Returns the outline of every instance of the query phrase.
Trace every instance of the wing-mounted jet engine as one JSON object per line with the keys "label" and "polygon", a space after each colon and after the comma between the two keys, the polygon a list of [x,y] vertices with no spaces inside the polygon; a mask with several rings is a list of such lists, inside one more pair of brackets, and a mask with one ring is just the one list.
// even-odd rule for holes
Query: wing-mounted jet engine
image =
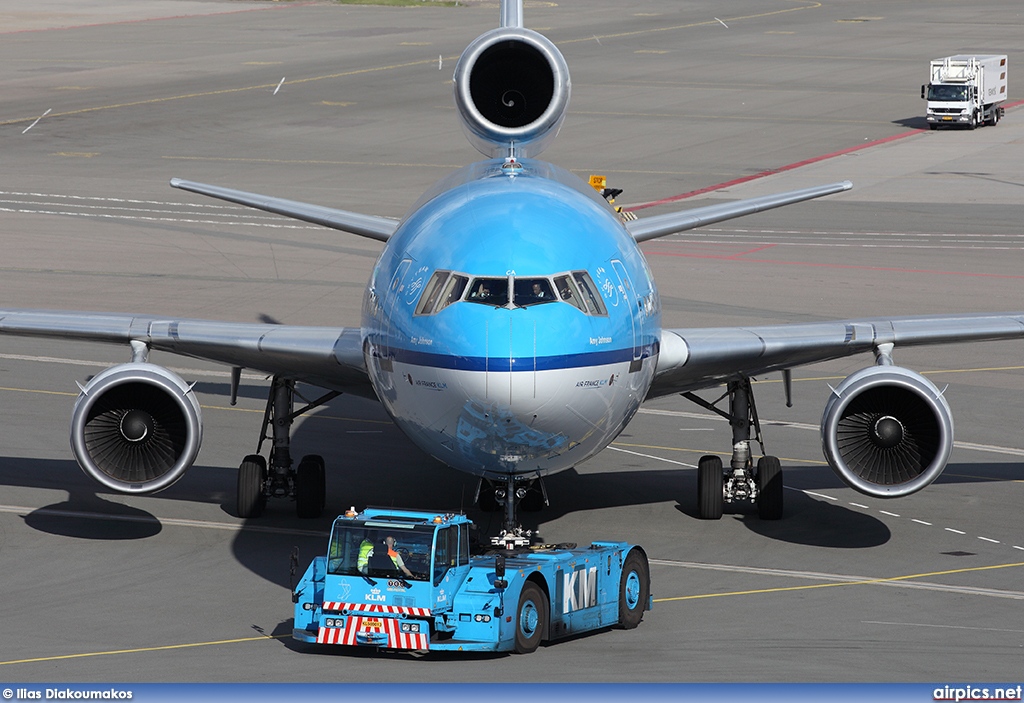
{"label": "wing-mounted jet engine", "polygon": [[131,362],[109,368],[94,377],[82,388],[73,410],[71,426],[71,445],[76,458],[85,472],[104,486],[121,493],[148,494],[165,489],[179,479],[196,459],[201,445],[202,424],[200,407],[191,387],[172,371],[150,363]]}
{"label": "wing-mounted jet engine", "polygon": [[843,481],[855,489],[870,496],[884,498],[905,496],[920,490],[936,479],[946,466],[953,444],[953,424],[950,409],[941,392],[927,378],[907,369],[890,365],[879,365],[863,369],[846,378],[833,392],[825,408],[821,423],[822,446],[828,462]]}
{"label": "wing-mounted jet engine", "polygon": [[456,106],[470,142],[485,156],[497,158],[513,154],[518,157],[536,157],[557,133],[565,115],[570,95],[570,82],[567,64],[556,46],[541,34],[521,27],[504,26],[481,35],[469,45],[459,59],[454,76]]}

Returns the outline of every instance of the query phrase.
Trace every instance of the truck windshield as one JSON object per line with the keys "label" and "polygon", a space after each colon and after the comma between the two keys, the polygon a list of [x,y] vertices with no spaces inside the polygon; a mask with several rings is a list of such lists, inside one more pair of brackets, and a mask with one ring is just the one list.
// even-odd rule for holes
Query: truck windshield
{"label": "truck windshield", "polygon": [[966,86],[958,85],[937,84],[929,86],[927,99],[933,101],[959,102],[963,102],[968,99]]}
{"label": "truck windshield", "polygon": [[365,523],[335,524],[328,551],[328,572],[333,575],[361,576],[387,578],[401,578],[418,581],[427,580],[430,576],[430,560],[434,529],[425,525],[390,525],[379,522],[367,521]]}

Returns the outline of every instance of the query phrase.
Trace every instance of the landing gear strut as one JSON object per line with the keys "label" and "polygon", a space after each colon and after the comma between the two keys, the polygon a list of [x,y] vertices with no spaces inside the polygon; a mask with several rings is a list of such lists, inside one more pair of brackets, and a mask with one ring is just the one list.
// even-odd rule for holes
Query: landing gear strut
{"label": "landing gear strut", "polygon": [[[732,441],[733,449],[729,469],[724,471],[721,458],[713,455],[703,456],[698,463],[698,516],[702,519],[721,519],[725,504],[740,501],[756,502],[760,519],[777,520],[783,516],[783,489],[781,465],[777,457],[764,455],[758,460],[755,470],[750,447],[752,430],[763,455],[765,450],[749,377],[727,383],[727,393],[712,403],[691,393],[683,393],[684,397],[726,418],[732,427]],[[729,412],[722,411],[715,405],[728,396]]]}
{"label": "landing gear strut", "polygon": [[[315,518],[320,516],[325,506],[325,463],[320,455],[305,455],[294,469],[290,449],[290,432],[294,419],[341,394],[333,390],[295,411],[294,404],[296,393],[294,380],[274,376],[271,386],[256,454],[246,456],[239,467],[236,506],[239,518],[255,518],[261,515],[268,498],[295,498],[298,518]],[[261,454],[263,444],[266,439],[272,439],[269,464]]]}
{"label": "landing gear strut", "polygon": [[531,477],[509,474],[496,481],[481,477],[477,490],[476,501],[482,510],[489,512],[504,510],[505,514],[502,529],[498,537],[491,538],[493,544],[510,550],[519,547],[527,547],[530,543],[531,532],[522,529],[517,520],[516,515],[517,508],[529,512],[536,512],[549,505],[546,489],[541,476]]}

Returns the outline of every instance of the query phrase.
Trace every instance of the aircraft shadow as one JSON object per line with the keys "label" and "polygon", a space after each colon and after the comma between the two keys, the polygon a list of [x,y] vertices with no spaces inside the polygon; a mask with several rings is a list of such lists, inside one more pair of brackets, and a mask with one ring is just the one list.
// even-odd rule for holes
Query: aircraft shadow
{"label": "aircraft shadow", "polygon": [[[350,506],[390,506],[466,513],[477,524],[480,541],[501,529],[502,513],[483,513],[472,504],[478,481],[425,455],[394,426],[376,403],[342,395],[305,419],[293,432],[293,457],[312,452],[324,456],[328,469],[327,509],[317,520],[298,520],[291,500],[271,500],[262,518],[247,521],[235,536],[232,548],[238,562],[265,580],[287,587],[294,576],[288,571],[289,554],[298,546],[300,573],[313,555],[321,553],[334,516]],[[28,512],[25,523],[38,531],[80,539],[105,540],[145,539],[159,534],[166,526],[147,510],[122,504],[82,473],[74,461],[0,457],[0,485],[65,490],[69,498]],[[538,513],[520,512],[522,525],[543,537],[543,525],[576,512],[674,501],[676,511],[696,521],[696,472],[691,469],[649,469],[643,460],[628,458],[624,469],[567,470],[545,479],[551,506]],[[800,490],[842,488],[841,482],[827,468],[785,467],[786,485],[799,490],[787,490],[785,515],[781,521],[760,521],[753,507],[727,510],[725,519],[736,519],[753,532],[774,540],[811,546],[862,548],[883,544],[890,537],[884,523],[866,514],[807,495]],[[233,521],[237,464],[219,467],[201,463],[157,497],[161,500],[217,505],[226,521]],[[936,484],[967,483],[1017,480],[1017,464],[951,464]],[[258,421],[253,423],[253,446],[258,435]]]}

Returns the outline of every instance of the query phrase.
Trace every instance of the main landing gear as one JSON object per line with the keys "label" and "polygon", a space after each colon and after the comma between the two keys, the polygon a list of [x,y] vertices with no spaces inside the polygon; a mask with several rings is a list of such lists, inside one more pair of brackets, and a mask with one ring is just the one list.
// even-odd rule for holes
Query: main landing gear
{"label": "main landing gear", "polygon": [[[750,446],[752,429],[764,455],[764,445],[749,378],[727,383],[727,392],[712,404],[691,393],[683,393],[684,397],[726,418],[732,427],[733,449],[729,470],[723,470],[723,462],[719,456],[711,455],[704,456],[699,460],[697,481],[698,515],[701,519],[715,520],[722,517],[725,503],[748,501],[756,503],[760,519],[779,520],[783,512],[783,482],[781,466],[778,457],[762,456],[754,467]],[[719,409],[716,404],[728,396],[729,412]]]}
{"label": "main landing gear", "polygon": [[[324,459],[318,455],[305,455],[294,469],[290,450],[290,429],[295,418],[341,394],[336,391],[329,392],[299,409],[294,410],[295,380],[273,377],[256,454],[246,456],[239,466],[237,486],[236,505],[238,516],[244,518],[255,518],[261,515],[269,497],[294,498],[298,518],[315,518],[321,515],[325,506],[326,491]],[[266,439],[272,439],[269,464],[261,454],[263,444]]]}

